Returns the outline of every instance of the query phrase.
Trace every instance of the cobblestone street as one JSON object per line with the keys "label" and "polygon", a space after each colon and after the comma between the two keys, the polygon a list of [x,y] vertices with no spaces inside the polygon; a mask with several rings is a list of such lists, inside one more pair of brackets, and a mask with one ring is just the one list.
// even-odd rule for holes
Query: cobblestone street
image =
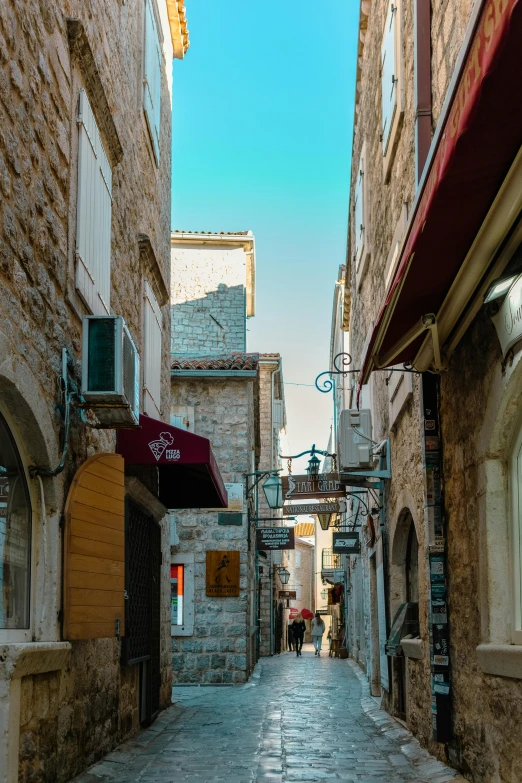
{"label": "cobblestone street", "polygon": [[177,687],[173,694],[174,706],[161,715],[154,725],[124,744],[77,779],[75,783],[97,783],[101,780],[117,783],[144,783],[188,781],[195,783],[246,783],[251,780],[259,783],[302,782],[332,780],[391,783],[439,783],[462,780],[456,773],[428,755],[402,726],[378,709],[375,701],[368,696],[366,684],[353,663],[329,658],[325,652],[319,659],[314,656],[311,645],[306,645],[299,660],[291,653],[261,660],[251,681],[244,686]]}

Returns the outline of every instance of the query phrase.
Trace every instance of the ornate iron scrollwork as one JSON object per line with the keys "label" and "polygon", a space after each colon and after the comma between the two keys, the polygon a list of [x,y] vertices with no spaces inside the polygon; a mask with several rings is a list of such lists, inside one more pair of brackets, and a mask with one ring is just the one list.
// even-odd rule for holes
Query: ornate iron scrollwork
{"label": "ornate iron scrollwork", "polygon": [[[360,372],[356,369],[348,369],[352,362],[352,358],[350,354],[344,352],[337,354],[333,360],[333,367],[334,369],[320,373],[315,380],[315,385],[318,391],[322,393],[327,393],[333,390],[334,382],[330,376],[335,375],[341,375],[345,377],[350,374]],[[319,382],[323,376],[329,376],[322,381]]]}

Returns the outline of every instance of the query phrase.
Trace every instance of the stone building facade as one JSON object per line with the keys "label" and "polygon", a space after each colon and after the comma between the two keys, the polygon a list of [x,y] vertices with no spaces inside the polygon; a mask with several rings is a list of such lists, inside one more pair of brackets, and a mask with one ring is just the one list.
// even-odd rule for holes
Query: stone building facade
{"label": "stone building facade", "polygon": [[[404,720],[424,745],[478,783],[513,783],[521,776],[522,752],[517,737],[522,721],[520,608],[519,517],[519,344],[516,323],[520,245],[518,193],[509,187],[518,173],[522,120],[518,113],[507,116],[500,85],[509,85],[509,73],[520,46],[521,14],[517,3],[362,1],[361,11],[344,324],[349,336],[353,367],[359,369],[347,406],[371,409],[374,442],[389,439],[392,475],[380,497],[380,518],[374,517],[374,543],[357,560],[366,559],[357,594],[353,570],[350,603],[352,639],[365,640],[365,660],[357,653],[375,694],[382,693],[385,707]],[[418,608],[418,620],[394,640],[391,636],[397,610],[405,603]],[[470,150],[485,133],[496,142],[480,161]],[[384,595],[379,592],[372,556],[377,567],[384,562]]]}
{"label": "stone building facade", "polygon": [[[205,234],[172,232],[172,365],[171,422],[200,435],[210,437],[231,498],[229,509],[221,512],[183,511],[174,515],[177,541],[172,547],[171,562],[174,567],[183,566],[186,575],[185,620],[191,615],[191,622],[172,626],[172,662],[174,681],[182,683],[241,683],[247,680],[270,633],[270,612],[266,624],[260,608],[267,596],[265,562],[260,566],[257,559],[255,510],[252,491],[246,494],[246,476],[257,470],[272,469],[278,459],[279,430],[284,426],[284,402],[281,359],[277,354],[264,355],[246,353],[246,318],[254,315],[255,289],[255,246],[252,232]],[[234,597],[209,597],[206,565],[209,551],[240,552],[240,592]],[[258,516],[269,516],[260,490]],[[255,479],[249,476],[249,487]]]}
{"label": "stone building facade", "polygon": [[[0,523],[2,596],[0,618],[0,781],[66,781],[140,728],[139,666],[120,664],[120,640],[111,621],[107,638],[72,639],[63,629],[67,611],[62,602],[65,503],[78,470],[97,455],[106,454],[116,465],[114,429],[97,429],[92,415],[68,404],[81,383],[82,318],[90,313],[123,316],[142,361],[147,355],[143,322],[143,284],[148,281],[164,325],[156,342],[166,361],[155,364],[156,415],[168,415],[170,325],[168,319],[170,189],[171,185],[171,63],[174,56],[183,57],[188,45],[183,3],[155,2],[119,3],[36,0],[29,4],[6,0],[0,6],[0,279],[0,394],[2,514]],[[157,699],[160,709],[170,704],[171,679],[168,617],[164,610],[156,640],[161,649]],[[123,556],[123,527],[113,548],[118,574]],[[164,606],[169,592],[167,566],[160,571]],[[114,470],[114,480],[118,497],[123,491],[123,471]],[[97,214],[90,210],[95,186],[102,195]],[[154,76],[154,94],[144,94],[144,78]],[[84,627],[84,636],[104,636],[103,630]],[[162,547],[168,549],[168,531],[161,521]],[[154,58],[146,64],[144,51],[154,51]],[[97,251],[88,241],[97,236]],[[145,405],[140,383],[140,410]],[[114,588],[120,602],[124,590]],[[92,181],[84,176],[91,165]]]}

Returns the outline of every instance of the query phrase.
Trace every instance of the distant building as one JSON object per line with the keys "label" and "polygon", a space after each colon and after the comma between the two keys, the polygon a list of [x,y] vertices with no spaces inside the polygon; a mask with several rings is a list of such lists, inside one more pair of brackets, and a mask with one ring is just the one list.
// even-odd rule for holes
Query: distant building
{"label": "distant building", "polygon": [[[171,556],[172,611],[171,618],[173,681],[180,683],[242,683],[248,678],[266,639],[270,639],[271,625],[260,620],[260,603],[270,587],[269,569],[256,552],[256,527],[251,500],[245,496],[245,476],[259,468],[273,469],[277,463],[279,432],[286,422],[280,356],[246,353],[246,319],[254,315],[255,289],[255,243],[251,231],[228,234],[199,234],[172,232],[172,294],[171,423],[175,426],[211,439],[229,494],[229,509],[174,511]],[[217,592],[208,580],[213,578],[207,568],[214,551],[229,559],[239,557],[238,588],[232,596]],[[259,516],[270,516],[263,505],[264,498],[261,490]]]}

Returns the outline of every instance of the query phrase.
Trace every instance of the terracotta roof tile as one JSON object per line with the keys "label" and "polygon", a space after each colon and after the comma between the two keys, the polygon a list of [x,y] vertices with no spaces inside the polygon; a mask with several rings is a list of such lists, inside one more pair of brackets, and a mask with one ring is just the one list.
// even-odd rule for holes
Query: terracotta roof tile
{"label": "terracotta roof tile", "polygon": [[205,235],[226,236],[249,236],[251,232],[247,231],[228,232],[220,231],[222,232],[199,231],[173,230],[171,234],[194,234],[196,235],[201,234]]}
{"label": "terracotta roof tile", "polygon": [[176,370],[187,370],[216,371],[225,370],[229,371],[238,370],[257,370],[258,366],[259,354],[255,353],[250,354],[244,353],[232,353],[234,354],[193,357],[171,357],[171,369]]}
{"label": "terracotta roof tile", "polygon": [[315,532],[315,524],[312,522],[305,522],[297,524],[294,528],[295,536],[304,538],[314,536]]}

